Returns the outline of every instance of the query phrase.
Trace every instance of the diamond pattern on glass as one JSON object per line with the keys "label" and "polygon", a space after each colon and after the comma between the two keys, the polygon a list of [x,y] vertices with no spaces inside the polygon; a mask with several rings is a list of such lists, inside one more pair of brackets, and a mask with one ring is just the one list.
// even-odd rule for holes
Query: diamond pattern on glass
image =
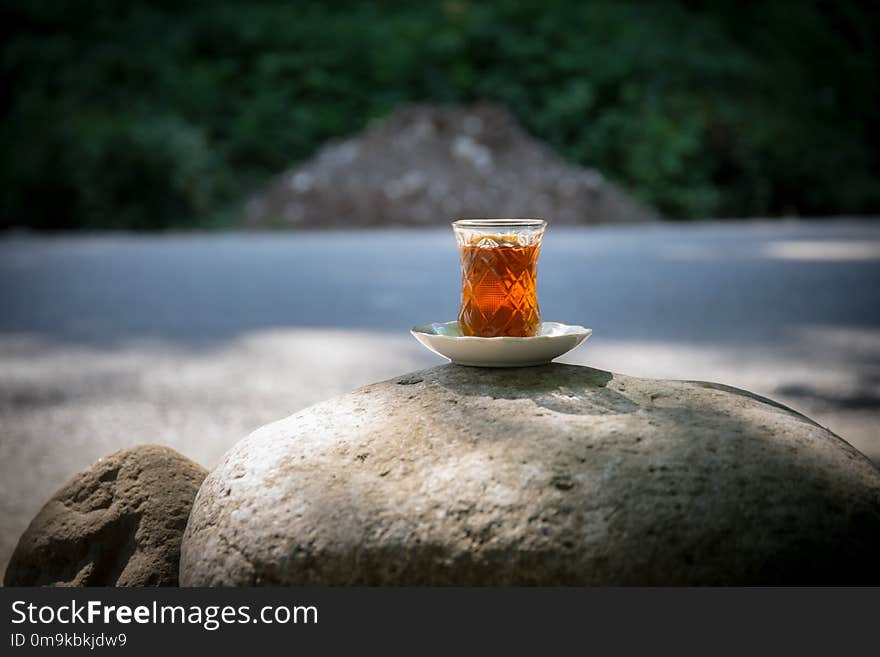
{"label": "diamond pattern on glass", "polygon": [[503,235],[483,235],[469,243],[460,245],[462,270],[462,295],[459,319],[462,334],[489,337],[507,336],[516,337],[534,336],[540,328],[540,316],[536,292],[537,262],[540,244],[534,240],[520,240],[518,235]]}

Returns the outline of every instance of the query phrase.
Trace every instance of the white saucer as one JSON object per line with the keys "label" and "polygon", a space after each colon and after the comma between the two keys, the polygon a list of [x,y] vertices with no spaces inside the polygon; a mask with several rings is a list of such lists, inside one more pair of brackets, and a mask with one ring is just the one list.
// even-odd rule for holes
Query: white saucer
{"label": "white saucer", "polygon": [[554,322],[543,322],[538,335],[533,337],[497,337],[487,338],[462,335],[457,321],[433,323],[412,327],[411,334],[422,344],[431,351],[449,359],[455,364],[482,367],[517,367],[543,365],[575,348],[592,334],[592,329]]}

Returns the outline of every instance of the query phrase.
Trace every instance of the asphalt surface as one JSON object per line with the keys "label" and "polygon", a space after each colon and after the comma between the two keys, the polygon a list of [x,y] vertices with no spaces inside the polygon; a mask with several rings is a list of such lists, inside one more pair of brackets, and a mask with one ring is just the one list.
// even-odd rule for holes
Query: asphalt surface
{"label": "asphalt surface", "polygon": [[[114,449],[141,442],[166,443],[211,468],[233,442],[258,426],[360,385],[443,361],[420,347],[406,332],[413,324],[454,319],[458,307],[458,261],[451,230],[423,231],[142,236],[8,237],[0,241],[0,568],[4,565],[20,533],[49,495],[74,473]],[[880,463],[880,220],[753,222],[548,230],[540,260],[539,295],[544,319],[592,326],[594,337],[562,360],[643,376],[713,380],[762,393],[811,415]]]}

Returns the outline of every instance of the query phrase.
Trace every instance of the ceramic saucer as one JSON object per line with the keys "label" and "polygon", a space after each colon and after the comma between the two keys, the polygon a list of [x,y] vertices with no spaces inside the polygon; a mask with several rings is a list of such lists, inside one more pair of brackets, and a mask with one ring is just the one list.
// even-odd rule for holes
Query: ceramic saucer
{"label": "ceramic saucer", "polygon": [[462,335],[457,321],[433,323],[412,327],[411,334],[424,346],[435,353],[449,359],[455,364],[482,367],[514,367],[533,366],[545,364],[575,348],[592,334],[592,329],[576,325],[568,325],[556,322],[543,322],[538,335],[531,337],[497,337],[487,338]]}

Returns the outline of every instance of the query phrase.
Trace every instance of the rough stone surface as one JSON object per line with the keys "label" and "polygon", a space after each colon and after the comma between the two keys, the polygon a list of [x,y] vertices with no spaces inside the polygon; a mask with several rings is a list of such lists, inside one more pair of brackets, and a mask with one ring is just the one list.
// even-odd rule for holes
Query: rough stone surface
{"label": "rough stone surface", "polygon": [[182,585],[674,585],[880,583],[876,548],[880,543],[880,472],[857,450],[813,421],[765,398],[716,384],[639,379],[584,367],[555,364],[536,368],[497,370],[442,366],[366,387],[262,428],[239,442],[200,488],[183,541],[180,576]]}
{"label": "rough stone surface", "polygon": [[177,586],[181,538],[197,491],[207,473],[205,469],[170,448],[154,445],[142,445],[114,452],[78,474],[52,497],[33,520],[21,538],[6,571],[4,582],[5,586]]}
{"label": "rough stone surface", "polygon": [[369,126],[362,134],[321,149],[314,158],[279,176],[265,191],[253,199],[247,207],[247,222],[254,226],[324,227],[345,226],[445,226],[453,217],[546,217],[555,225],[565,225],[656,220],[659,216],[630,197],[596,171],[567,162],[546,145],[528,135],[509,112],[497,106],[483,104],[461,108],[437,107],[419,105],[407,107]]}

